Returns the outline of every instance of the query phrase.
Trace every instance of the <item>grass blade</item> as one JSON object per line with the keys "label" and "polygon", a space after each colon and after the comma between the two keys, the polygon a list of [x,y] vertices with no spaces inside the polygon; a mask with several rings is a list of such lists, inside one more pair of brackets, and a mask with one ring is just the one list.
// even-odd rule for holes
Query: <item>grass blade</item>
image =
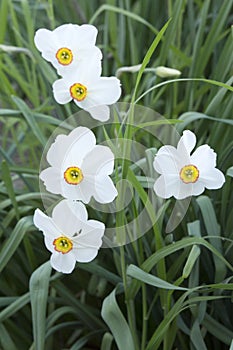
{"label": "grass blade", "polygon": [[158,288],[166,289],[171,290],[187,290],[187,288],[183,288],[172,284],[165,281],[157,277],[152,275],[145,272],[141,269],[134,265],[130,265],[127,270],[127,275],[128,275],[140,281]]}
{"label": "grass blade", "polygon": [[24,101],[20,99],[20,98],[16,96],[12,96],[12,98],[15,103],[25,118],[31,129],[33,133],[43,146],[44,145],[46,144],[46,140],[37,123],[31,111]]}
{"label": "grass blade", "polygon": [[5,242],[0,252],[0,272],[2,271],[15,252],[22,240],[26,232],[30,230],[34,227],[32,223],[32,218],[30,217],[25,217],[21,219],[20,219],[17,224],[15,228],[8,239]]}
{"label": "grass blade", "polygon": [[104,320],[107,324],[111,331],[117,344],[119,350],[135,350],[133,339],[130,330],[129,326],[124,317],[117,303],[115,295],[116,290],[114,289],[105,299],[103,303],[102,308],[101,314]]}
{"label": "grass blade", "polygon": [[45,342],[45,335],[46,313],[47,302],[48,296],[49,280],[51,272],[51,267],[50,262],[46,262],[45,264],[41,265],[38,269],[34,271],[30,279],[29,285],[31,305],[32,309],[33,331],[34,340],[35,344],[35,348],[38,350],[44,350]]}

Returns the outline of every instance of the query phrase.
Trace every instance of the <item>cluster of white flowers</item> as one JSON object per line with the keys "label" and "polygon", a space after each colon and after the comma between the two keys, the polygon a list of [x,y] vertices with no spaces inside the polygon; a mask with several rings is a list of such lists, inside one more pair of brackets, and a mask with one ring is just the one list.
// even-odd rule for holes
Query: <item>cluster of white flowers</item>
{"label": "cluster of white flowers", "polygon": [[[88,220],[87,211],[84,204],[80,202],[89,203],[92,197],[100,203],[111,203],[117,195],[117,191],[110,177],[114,167],[114,155],[108,147],[96,144],[96,139],[94,133],[86,127],[77,127],[67,135],[59,135],[49,149],[47,155],[47,161],[51,166],[41,172],[40,177],[49,192],[62,195],[65,199],[55,206],[51,217],[46,216],[40,209],[36,209],[34,216],[34,225],[44,233],[45,245],[52,254],[50,259],[52,267],[60,272],[69,273],[74,269],[76,261],[83,262],[88,262],[95,258],[101,245],[105,227],[103,223],[93,220]],[[65,24],[52,31],[45,29],[39,29],[35,35],[35,45],[41,52],[43,58],[52,63],[62,78],[53,82],[53,91],[55,100],[60,104],[64,104],[72,100],[81,108],[89,112],[93,118],[103,121],[109,119],[110,111],[108,105],[115,103],[121,95],[120,81],[115,77],[101,77],[101,64],[102,54],[99,48],[95,46],[97,33],[97,29],[91,25],[83,25]]]}
{"label": "cluster of white flowers", "polygon": [[[47,155],[47,161],[51,165],[40,173],[40,178],[49,192],[60,195],[65,198],[53,209],[52,217],[48,217],[41,210],[36,209],[34,216],[34,225],[44,233],[45,245],[51,253],[51,265],[56,270],[65,273],[69,273],[73,271],[76,261],[83,262],[88,262],[95,258],[102,243],[105,227],[103,223],[93,220],[88,220],[87,210],[84,204],[89,203],[92,197],[100,203],[111,203],[117,195],[116,187],[110,177],[114,169],[114,155],[108,147],[96,144],[95,134],[87,128],[80,126],[71,131],[68,135],[59,135],[49,149]],[[76,104],[90,113],[95,118],[105,122],[109,117],[109,106],[119,99],[121,93],[120,82],[116,77],[101,77],[101,66],[102,52],[95,46],[97,30],[93,25],[81,25],[65,24],[52,31],[45,29],[39,29],[35,36],[35,43],[45,59],[53,64],[61,78],[53,83],[53,90],[55,99],[58,103],[65,104],[73,99]],[[154,191],[159,197],[166,198],[174,197],[179,200],[192,196],[200,195],[205,189],[217,189],[223,186],[225,178],[222,172],[216,168],[216,153],[207,145],[200,146],[190,155],[196,144],[196,135],[189,130],[185,130],[176,148],[170,145],[162,146],[157,153],[153,162],[154,168],[160,175],[154,185]]]}
{"label": "cluster of white flowers", "polygon": [[95,46],[97,33],[97,29],[94,26],[85,24],[80,26],[75,24],[64,24],[51,31],[44,29],[40,29],[36,32],[34,41],[37,48],[42,53],[42,57],[53,64],[59,75],[63,78],[56,80],[53,84],[53,91],[55,100],[60,104],[65,104],[73,100],[77,106],[89,112],[93,118],[102,121],[108,120],[110,113],[108,105],[114,104],[119,99],[121,92],[120,81],[115,77],[101,77],[102,69],[101,63],[102,55],[100,49]]}

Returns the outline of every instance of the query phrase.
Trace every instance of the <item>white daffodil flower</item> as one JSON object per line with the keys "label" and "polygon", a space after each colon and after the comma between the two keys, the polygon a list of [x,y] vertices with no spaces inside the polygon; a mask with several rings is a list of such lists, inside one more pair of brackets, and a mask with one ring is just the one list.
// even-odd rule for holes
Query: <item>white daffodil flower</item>
{"label": "white daffodil flower", "polygon": [[53,91],[55,100],[60,104],[65,104],[73,100],[78,107],[89,112],[93,118],[102,121],[109,120],[110,112],[108,105],[112,105],[119,99],[121,92],[120,81],[115,77],[100,77],[99,67],[96,68],[96,61],[94,57],[90,57],[88,62],[82,62],[75,71],[65,75],[62,79],[56,80],[53,84]]}
{"label": "white daffodil flower", "polygon": [[97,256],[98,250],[102,244],[102,238],[104,234],[105,226],[103,223],[95,220],[88,220],[88,215],[84,204],[77,202],[73,202],[66,200],[62,200],[53,210],[52,217],[49,217],[43,213],[40,209],[36,209],[33,217],[34,224],[39,230],[43,231],[45,244],[47,248],[52,254],[50,260],[52,267],[59,272],[66,273],[71,273],[75,267],[76,261],[81,262],[90,262]]}
{"label": "white daffodil flower", "polygon": [[57,194],[61,194],[63,197],[74,200],[82,200],[85,204],[89,202],[92,196],[100,203],[107,203],[112,202],[118,193],[109,175],[112,174],[114,166],[114,156],[111,150],[106,146],[96,145],[96,139],[94,133],[86,127],[77,127],[67,135],[59,135],[49,149],[47,155],[47,160],[51,167],[47,168],[40,173],[40,178],[44,183],[48,191]]}
{"label": "white daffodil flower", "polygon": [[162,146],[155,157],[153,164],[154,168],[161,176],[156,181],[154,185],[154,190],[157,195],[163,198],[169,198],[173,196],[177,199],[183,199],[187,197],[200,195],[205,189],[218,189],[222,187],[225,181],[225,178],[222,172],[216,168],[216,153],[206,144],[198,147],[192,155],[190,154],[196,145],[196,137],[194,133],[188,130],[185,130],[176,148],[170,145]]}
{"label": "white daffodil flower", "polygon": [[68,72],[73,72],[82,61],[89,61],[90,57],[94,57],[97,70],[101,71],[101,64],[102,54],[99,48],[95,47],[97,33],[98,33],[97,29],[92,25],[85,24],[80,26],[76,24],[64,24],[52,31],[42,28],[37,30],[34,39],[35,44],[37,48],[41,53],[44,59],[52,63],[60,75],[66,74]]}

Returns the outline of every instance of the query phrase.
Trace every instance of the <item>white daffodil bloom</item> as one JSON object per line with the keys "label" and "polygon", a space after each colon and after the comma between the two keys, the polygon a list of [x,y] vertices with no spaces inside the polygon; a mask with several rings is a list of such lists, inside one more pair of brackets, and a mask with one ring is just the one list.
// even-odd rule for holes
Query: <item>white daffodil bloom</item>
{"label": "white daffodil bloom", "polygon": [[76,70],[69,74],[66,74],[62,79],[56,80],[53,84],[53,91],[55,100],[60,104],[65,104],[73,100],[78,107],[89,112],[93,118],[102,121],[109,120],[110,112],[108,105],[112,105],[119,99],[121,92],[120,81],[115,77],[100,77],[99,67],[96,68],[96,61],[94,57],[90,57],[88,61],[80,63]]}
{"label": "white daffodil bloom", "polygon": [[99,48],[95,47],[97,33],[98,33],[97,29],[92,25],[85,24],[80,26],[76,24],[64,24],[52,31],[42,28],[37,30],[34,39],[35,44],[37,48],[41,53],[44,59],[52,63],[60,75],[66,74],[68,72],[72,72],[76,69],[80,62],[84,61],[88,62],[91,56],[95,58],[96,69],[101,70],[101,64],[102,54]]}
{"label": "white daffodil bloom", "polygon": [[216,168],[216,153],[206,144],[198,147],[191,156],[191,153],[196,144],[196,137],[194,133],[188,130],[185,130],[176,148],[170,145],[162,146],[155,157],[153,164],[154,168],[161,176],[156,181],[154,185],[154,190],[157,195],[163,198],[169,198],[173,196],[177,199],[183,199],[187,197],[200,195],[205,189],[218,189],[222,187],[225,181],[225,178],[222,172]]}
{"label": "white daffodil bloom", "polygon": [[86,127],[77,127],[67,135],[59,135],[49,149],[47,155],[47,160],[51,167],[47,168],[40,173],[40,178],[44,183],[48,191],[56,194],[60,194],[64,197],[69,199],[78,200],[88,203],[92,196],[100,203],[107,203],[112,202],[117,195],[117,191],[109,175],[112,174],[114,166],[114,156],[111,150],[106,146],[96,145],[96,139],[94,133]]}
{"label": "white daffodil bloom", "polygon": [[84,204],[77,202],[73,202],[66,200],[62,200],[53,210],[52,217],[49,217],[43,213],[40,209],[36,209],[33,220],[36,227],[43,232],[45,244],[47,248],[52,254],[50,260],[52,267],[59,272],[66,273],[71,273],[75,267],[76,261],[81,262],[89,262],[97,256],[98,250],[102,244],[102,238],[104,234],[105,226],[103,223],[95,220],[88,220],[88,215]]}

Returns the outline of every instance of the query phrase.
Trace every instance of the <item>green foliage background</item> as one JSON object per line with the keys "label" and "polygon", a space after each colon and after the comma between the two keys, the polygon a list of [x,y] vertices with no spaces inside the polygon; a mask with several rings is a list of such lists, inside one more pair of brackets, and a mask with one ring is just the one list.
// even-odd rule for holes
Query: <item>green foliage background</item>
{"label": "green foliage background", "polygon": [[[80,349],[163,350],[206,350],[233,349],[232,298],[233,196],[232,192],[233,160],[232,116],[233,46],[231,25],[233,21],[233,0],[174,0],[108,0],[66,0],[0,0],[0,155],[1,159],[0,192],[0,350]],[[218,153],[218,166],[226,175],[226,183],[220,191],[207,191],[198,198],[193,198],[186,216],[173,232],[167,235],[165,229],[174,204],[173,200],[167,201],[159,221],[146,235],[125,247],[101,250],[97,258],[89,264],[79,264],[70,276],[52,272],[48,262],[49,254],[44,246],[42,234],[32,225],[32,216],[36,207],[43,209],[39,188],[38,176],[40,161],[44,146],[51,134],[61,122],[77,111],[76,105],[59,106],[53,98],[51,84],[57,78],[54,69],[42,59],[33,42],[35,30],[42,27],[53,30],[56,26],[69,22],[78,24],[91,23],[99,29],[97,44],[103,51],[103,75],[114,75],[119,67],[137,65],[152,54],[150,61],[140,80],[136,73],[124,73],[120,76],[123,90],[121,101],[130,102],[137,84],[136,98],[141,105],[152,108],[168,119],[177,124],[178,131],[188,128],[196,132],[200,144],[207,143]],[[121,171],[116,176],[129,179],[134,189],[134,197],[132,205],[127,213],[127,220],[134,218],[146,202],[148,215],[153,218],[157,213],[147,195],[147,189],[140,173],[135,176],[131,165],[118,164]],[[173,82],[156,77],[153,68],[163,65],[179,69],[182,73],[180,78]],[[151,150],[141,161],[148,165],[159,143],[148,136],[144,142]],[[155,37],[170,17],[170,23],[155,51],[148,51]],[[139,141],[147,136],[142,132],[133,136]],[[114,130],[110,129],[108,137],[114,137]],[[124,213],[120,213],[119,222],[124,221]],[[98,218],[108,224],[105,216]],[[194,81],[187,78],[201,79]]]}

